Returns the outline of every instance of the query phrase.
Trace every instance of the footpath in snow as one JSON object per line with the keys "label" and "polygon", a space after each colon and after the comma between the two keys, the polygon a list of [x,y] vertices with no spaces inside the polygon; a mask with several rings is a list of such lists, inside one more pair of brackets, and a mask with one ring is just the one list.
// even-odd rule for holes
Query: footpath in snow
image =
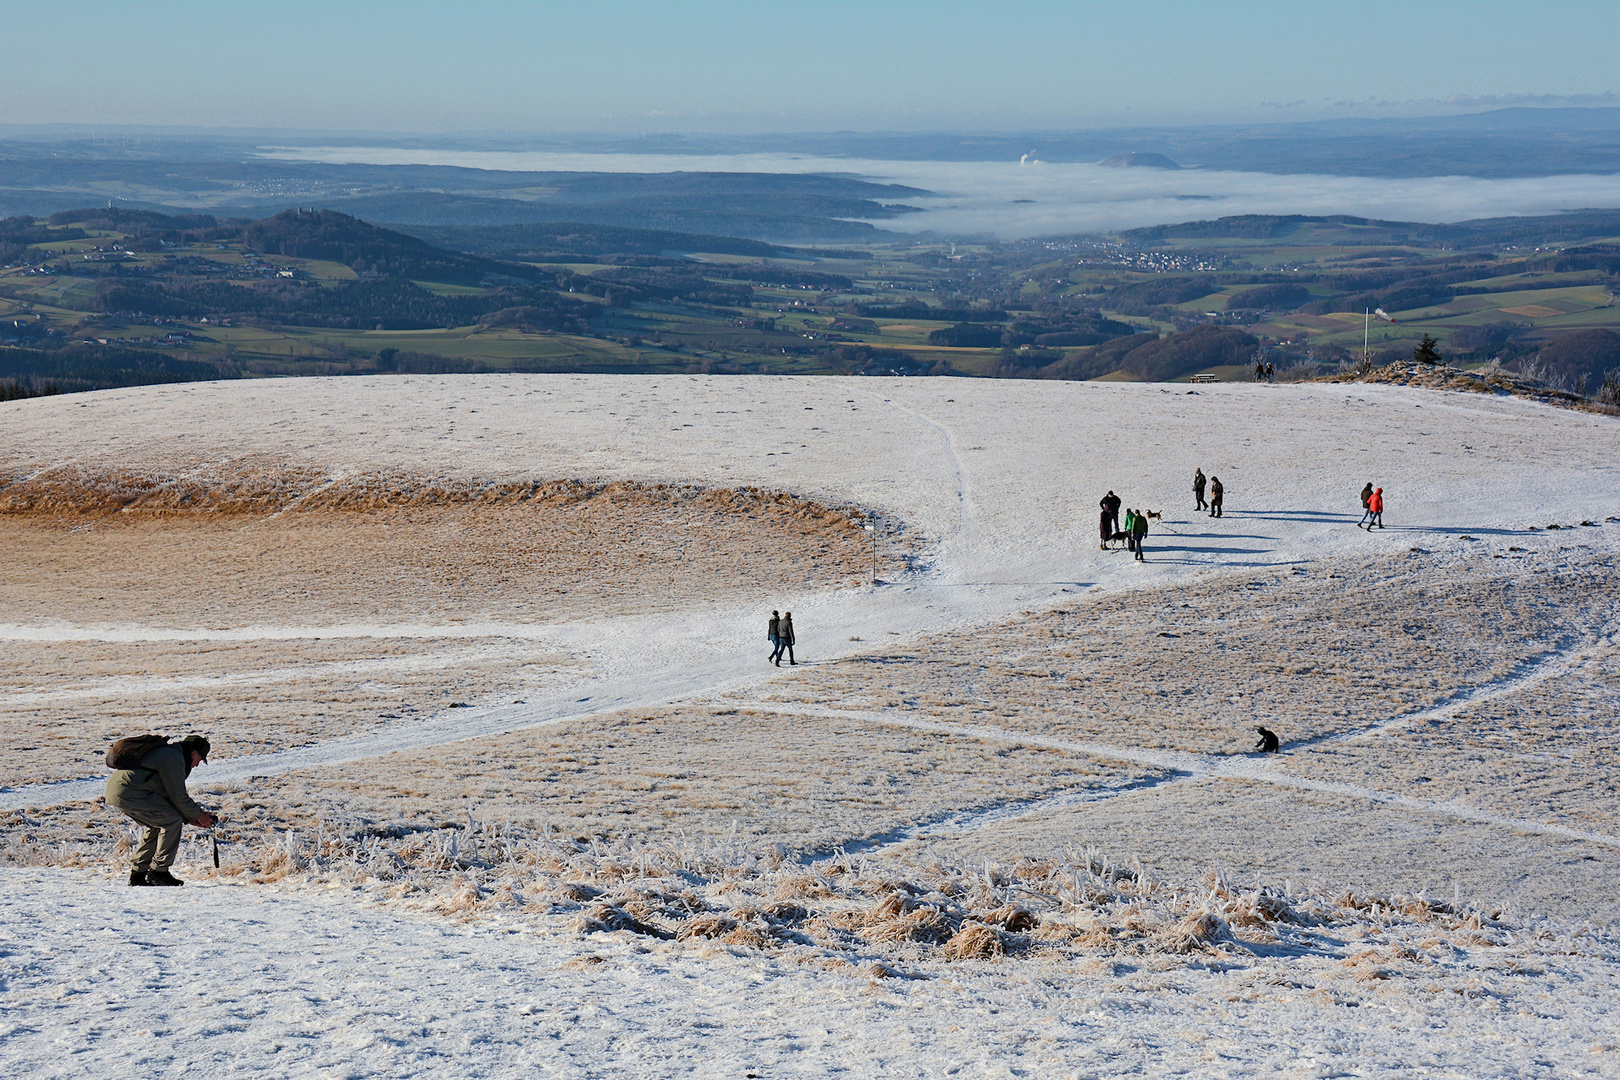
{"label": "footpath in snow", "polygon": [[[1610,419],[1504,399],[1368,386],[1208,386],[1193,392],[1150,385],[843,379],[526,376],[333,381],[150,388],[22,412],[0,449],[46,470],[63,461],[172,464],[179,432],[211,462],[275,456],[341,472],[402,467],[420,475],[504,479],[584,476],[712,485],[767,485],[865,509],[923,544],[918,566],[878,587],[762,599],[761,605],[539,625],[234,627],[216,628],[0,624],[0,639],[123,641],[343,635],[517,637],[588,661],[579,677],[521,705],[483,703],[421,722],[261,757],[222,758],[207,779],[221,783],[723,692],[774,678],[757,660],[767,607],[794,609],[806,659],[827,660],[928,633],[984,624],[1094,590],[1162,589],[1188,574],[1316,562],[1385,549],[1521,537],[1529,526],[1620,513],[1617,427]],[[1146,564],[1096,550],[1096,500],[1109,489],[1140,509],[1173,509],[1149,538]],[[1386,486],[1391,528],[1372,536],[1352,528],[1363,475]],[[94,797],[101,781],[0,791],[0,809]],[[1227,485],[1227,517],[1185,515],[1193,465]]]}
{"label": "footpath in snow", "polygon": [[[782,490],[865,511],[884,524],[878,540],[912,559],[880,585],[696,604],[676,613],[525,622],[302,619],[295,623],[46,619],[0,619],[0,641],[23,650],[97,640],[117,649],[161,642],[441,639],[504,657],[566,655],[541,689],[262,755],[217,756],[194,789],[366,762],[381,755],[567,723],[586,741],[603,714],[732,700],[765,711],[796,676],[764,666],[763,626],[772,606],[794,611],[802,659],[812,665],[1028,619],[1081,596],[1116,597],[1121,605],[1267,568],[1342,566],[1417,548],[1445,553],[1484,543],[1554,565],[1574,541],[1533,527],[1577,525],[1588,564],[1620,548],[1620,429],[1613,420],[1511,400],[1368,386],[1151,386],[935,380],[480,376],[286,381],[148,388],[1,404],[0,455],[17,474],[59,468],[228,471],[250,460],[350,475],[373,470],[463,482],[585,478]],[[1547,924],[1418,938],[1392,913],[1373,910],[1355,934],[1311,926],[1313,949],[1258,945],[1241,960],[1214,950],[1174,956],[1100,946],[1090,960],[915,961],[903,973],[825,964],[826,950],[760,949],[628,932],[585,932],[569,918],[484,912],[469,921],[379,900],[381,884],[197,882],[183,890],[121,889],[102,873],[22,865],[0,873],[0,1073],[50,1077],[182,1072],[202,1076],[1150,1075],[1241,1076],[1620,1074],[1613,941]],[[1142,776],[936,822],[933,832],[967,831],[1032,812],[1059,814],[1112,795],[1116,814],[1180,776],[1210,785],[1274,782],[1300,819],[1378,810],[1431,813],[1439,804],[1364,781],[1280,770],[1276,764],[947,721],[888,706],[783,704],[796,719],[849,719],[976,745],[1006,739],[1068,757],[1133,763]],[[1604,830],[1457,804],[1451,817],[1519,847],[1563,841],[1607,860],[1616,841]],[[1130,506],[1163,511],[1143,564],[1097,548],[1096,503],[1111,488]],[[0,790],[0,810],[34,812],[98,796],[103,777]],[[1346,734],[1344,746],[1492,700],[1456,686],[1440,705]],[[1228,516],[1215,520],[1189,512],[1194,466],[1226,484]],[[1355,530],[1361,484],[1386,488],[1388,530]],[[1532,694],[1565,669],[1555,662],[1513,670],[1501,693]],[[87,702],[162,691],[133,678],[72,687]],[[63,689],[31,684],[4,688],[21,699]],[[1241,663],[1212,676],[1241,685]]]}

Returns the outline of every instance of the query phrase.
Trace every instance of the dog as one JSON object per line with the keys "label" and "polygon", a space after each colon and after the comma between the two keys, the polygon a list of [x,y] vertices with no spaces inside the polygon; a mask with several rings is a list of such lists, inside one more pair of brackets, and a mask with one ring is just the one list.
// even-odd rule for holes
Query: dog
{"label": "dog", "polygon": [[1254,751],[1262,753],[1277,753],[1280,749],[1280,740],[1276,734],[1263,726],[1256,725],[1254,730],[1261,736],[1255,746]]}
{"label": "dog", "polygon": [[1143,512],[1149,521],[1162,521],[1162,512],[1151,510],[1144,510]]}

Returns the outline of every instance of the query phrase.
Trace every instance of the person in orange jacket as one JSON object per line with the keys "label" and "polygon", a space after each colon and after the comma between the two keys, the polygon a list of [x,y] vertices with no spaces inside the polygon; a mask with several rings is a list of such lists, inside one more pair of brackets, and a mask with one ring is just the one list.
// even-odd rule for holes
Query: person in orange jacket
{"label": "person in orange jacket", "polygon": [[1373,492],[1368,501],[1368,521],[1366,527],[1369,532],[1376,525],[1380,530],[1384,527],[1381,519],[1384,507],[1384,503],[1381,486]]}

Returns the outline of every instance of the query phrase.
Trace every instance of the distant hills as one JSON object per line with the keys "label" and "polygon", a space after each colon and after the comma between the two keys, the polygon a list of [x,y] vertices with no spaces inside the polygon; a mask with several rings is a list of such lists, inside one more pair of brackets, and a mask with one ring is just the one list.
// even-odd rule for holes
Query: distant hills
{"label": "distant hills", "polygon": [[[1140,245],[1179,240],[1224,239],[1282,240],[1309,228],[1340,236],[1324,235],[1321,242],[1341,244],[1352,240],[1360,243],[1434,245],[1541,245],[1579,242],[1620,235],[1620,209],[1583,209],[1548,215],[1477,219],[1447,224],[1389,221],[1346,215],[1243,215],[1143,227],[1122,231],[1121,238]],[[1362,234],[1357,238],[1349,235],[1353,230]]]}
{"label": "distant hills", "polygon": [[902,200],[930,194],[904,185],[878,184],[850,178],[789,174],[703,172],[656,174],[574,173],[528,173],[520,197],[498,193],[477,194],[440,191],[402,191],[319,200],[319,205],[363,218],[411,226],[478,227],[526,225],[587,225],[733,237],[776,242],[835,242],[873,237],[877,230],[869,221],[892,219],[916,210]]}
{"label": "distant hills", "polygon": [[459,226],[401,225],[405,232],[443,248],[477,252],[502,258],[542,261],[554,258],[619,254],[656,256],[674,252],[698,252],[749,256],[763,258],[783,253],[781,246],[742,238],[574,222],[491,226]]}
{"label": "distant hills", "polygon": [[1098,162],[1099,166],[1126,168],[1150,168],[1170,170],[1180,170],[1183,166],[1163,154],[1147,152],[1122,152],[1106,158]]}
{"label": "distant hills", "polygon": [[773,243],[837,243],[871,238],[879,222],[913,213],[911,200],[932,194],[922,189],[843,176],[705,171],[696,161],[692,172],[642,173],[507,171],[444,166],[339,164],[268,159],[230,139],[179,143],[149,142],[141,154],[94,146],[0,141],[0,218],[24,214],[39,216],[114,196],[120,210],[143,209],[169,215],[202,214],[245,219],[259,218],[293,204],[409,226],[482,227],[525,225],[586,225],[737,238]]}
{"label": "distant hills", "polygon": [[477,285],[495,276],[531,280],[550,279],[553,275],[533,268],[442,250],[418,238],[390,230],[336,211],[294,209],[242,226],[239,236],[245,246],[259,253],[340,262],[362,273],[454,284]]}
{"label": "distant hills", "polygon": [[1208,325],[1162,337],[1155,334],[1139,334],[1114,338],[1085,353],[1077,354],[1053,365],[1042,372],[1045,377],[1068,379],[1088,379],[1118,372],[1136,380],[1165,381],[1212,367],[1252,364],[1258,342],[1254,336],[1238,328]]}

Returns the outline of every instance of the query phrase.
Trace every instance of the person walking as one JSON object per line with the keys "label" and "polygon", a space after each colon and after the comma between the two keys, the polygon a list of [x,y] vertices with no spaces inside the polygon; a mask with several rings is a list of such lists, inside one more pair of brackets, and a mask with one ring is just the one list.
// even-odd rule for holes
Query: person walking
{"label": "person walking", "polygon": [[1101,501],[1099,505],[1107,516],[1109,524],[1108,531],[1110,535],[1120,531],[1119,518],[1122,501],[1111,489]]}
{"label": "person walking", "polygon": [[1219,517],[1223,516],[1224,487],[1218,477],[1212,477],[1210,482],[1209,511],[1211,517]]}
{"label": "person walking", "polygon": [[796,639],[792,622],[791,612],[789,611],[782,616],[779,625],[779,643],[775,659],[776,666],[780,666],[780,657],[784,651],[789,657],[791,665],[796,665],[793,648]]}
{"label": "person walking", "polygon": [[780,621],[779,611],[773,609],[768,625],[768,639],[771,645],[771,653],[767,662],[777,660],[780,653],[780,635],[779,631]]}
{"label": "person walking", "polygon": [[1371,532],[1375,524],[1378,529],[1383,529],[1382,516],[1384,509],[1384,501],[1381,487],[1375,490],[1369,499],[1368,504],[1369,517],[1366,528]]}
{"label": "person walking", "polygon": [[1205,499],[1205,492],[1207,481],[1205,476],[1200,468],[1195,468],[1195,475],[1193,479],[1193,489],[1195,496],[1195,510],[1200,511],[1207,509],[1207,503]]}
{"label": "person walking", "polygon": [[1148,531],[1148,519],[1145,512],[1133,514],[1129,528],[1132,540],[1132,549],[1135,554],[1135,561],[1144,561],[1144,541]]}
{"label": "person walking", "polygon": [[1358,527],[1365,525],[1370,515],[1370,501],[1374,491],[1374,485],[1369,481],[1362,490],[1360,496],[1364,511],[1362,517],[1358,523]]}
{"label": "person walking", "polygon": [[[127,767],[115,768],[105,787],[106,802],[145,828],[143,838],[134,855],[129,880],[130,886],[179,886],[185,884],[170,872],[181,838],[184,823],[205,829],[212,828],[218,819],[193,801],[188,794],[185,780],[196,766],[206,760],[211,748],[208,738],[190,734],[176,744],[151,737],[152,746]],[[109,766],[114,764],[118,744],[109,755]]]}

